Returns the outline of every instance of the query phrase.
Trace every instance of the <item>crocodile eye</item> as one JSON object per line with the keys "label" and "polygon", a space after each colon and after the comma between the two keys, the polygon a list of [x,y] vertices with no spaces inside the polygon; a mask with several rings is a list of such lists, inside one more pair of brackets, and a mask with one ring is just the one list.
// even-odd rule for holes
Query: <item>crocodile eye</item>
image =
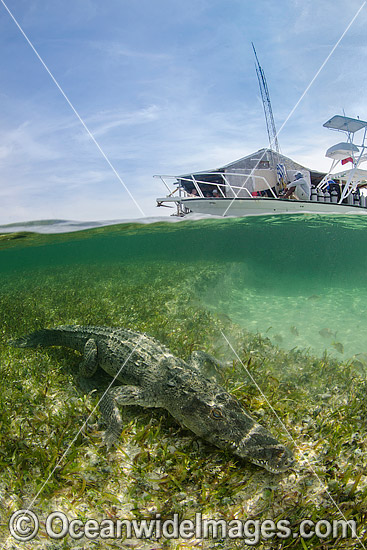
{"label": "crocodile eye", "polygon": [[221,411],[219,409],[215,408],[212,408],[210,412],[210,416],[214,419],[218,420],[219,419],[223,419],[223,415]]}

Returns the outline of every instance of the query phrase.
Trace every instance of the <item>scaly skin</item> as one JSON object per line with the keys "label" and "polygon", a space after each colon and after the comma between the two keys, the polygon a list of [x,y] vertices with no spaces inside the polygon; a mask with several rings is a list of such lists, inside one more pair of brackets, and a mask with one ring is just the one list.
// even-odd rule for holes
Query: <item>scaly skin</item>
{"label": "scaly skin", "polygon": [[84,377],[92,377],[98,366],[123,384],[110,390],[101,400],[100,405],[101,411],[108,424],[105,438],[108,445],[114,444],[121,432],[122,424],[116,404],[125,405],[139,405],[147,407],[162,407],[169,411],[173,417],[200,437],[221,448],[228,449],[237,455],[274,473],[279,473],[288,469],[294,462],[292,454],[263,427],[252,419],[239,402],[217,384],[204,376],[199,367],[202,359],[210,363],[217,363],[214,358],[203,352],[197,352],[192,355],[190,362],[186,362],[174,356],[170,351],[156,340],[144,334],[118,328],[96,327],[73,325],[41,330],[11,342],[16,347],[63,346],[76,350],[84,354],[80,369],[80,375]]}

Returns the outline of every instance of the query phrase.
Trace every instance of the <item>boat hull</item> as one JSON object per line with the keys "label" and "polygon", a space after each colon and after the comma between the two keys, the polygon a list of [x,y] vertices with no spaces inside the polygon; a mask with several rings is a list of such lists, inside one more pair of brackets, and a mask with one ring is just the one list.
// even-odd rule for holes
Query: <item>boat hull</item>
{"label": "boat hull", "polygon": [[312,214],[367,215],[367,208],[354,205],[295,200],[289,199],[276,199],[263,197],[261,198],[220,198],[216,199],[204,198],[181,198],[178,202],[184,207],[195,213],[208,214],[225,217],[238,217],[262,215],[291,214],[301,213]]}

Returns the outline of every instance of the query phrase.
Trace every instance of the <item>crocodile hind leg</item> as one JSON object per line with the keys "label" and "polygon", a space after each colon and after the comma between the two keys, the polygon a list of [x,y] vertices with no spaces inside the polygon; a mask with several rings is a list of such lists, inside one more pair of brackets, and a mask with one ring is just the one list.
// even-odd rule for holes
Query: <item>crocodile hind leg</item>
{"label": "crocodile hind leg", "polygon": [[84,347],[83,359],[79,366],[77,378],[77,384],[84,394],[88,394],[94,391],[98,388],[98,384],[95,384],[95,380],[92,380],[93,376],[96,372],[98,364],[97,359],[97,347],[96,343],[93,339],[89,339],[86,343]]}
{"label": "crocodile hind leg", "polygon": [[[106,391],[100,399],[99,406],[103,419],[107,425],[107,429],[104,436],[104,439],[109,449],[118,439],[122,430],[122,420],[118,409],[110,391]],[[90,338],[86,343],[84,347],[83,359],[79,366],[78,377],[78,383],[85,393],[89,393],[97,388],[99,384],[94,385],[92,379],[96,373],[98,366],[98,350],[97,345],[94,339]]]}
{"label": "crocodile hind leg", "polygon": [[98,365],[98,354],[97,345],[94,339],[90,338],[86,343],[84,347],[83,359],[79,366],[79,375],[85,378],[89,378],[94,375],[97,369]]}
{"label": "crocodile hind leg", "polygon": [[108,448],[116,444],[122,430],[122,420],[117,405],[137,405],[145,407],[157,407],[162,406],[151,395],[147,396],[145,390],[137,386],[130,386],[124,385],[122,386],[115,387],[105,393],[100,401],[100,408],[103,419],[107,426],[104,436],[104,440]]}
{"label": "crocodile hind leg", "polygon": [[[90,394],[93,392],[97,392],[100,397],[98,404],[95,406],[99,408],[102,417],[102,421],[106,426],[106,430],[103,436],[105,442],[109,448],[116,444],[122,431],[122,420],[114,398],[110,390],[101,391],[101,384],[106,384],[102,377],[97,375],[86,378],[79,375],[77,378],[77,385],[84,394]],[[100,424],[101,420],[97,423]]]}

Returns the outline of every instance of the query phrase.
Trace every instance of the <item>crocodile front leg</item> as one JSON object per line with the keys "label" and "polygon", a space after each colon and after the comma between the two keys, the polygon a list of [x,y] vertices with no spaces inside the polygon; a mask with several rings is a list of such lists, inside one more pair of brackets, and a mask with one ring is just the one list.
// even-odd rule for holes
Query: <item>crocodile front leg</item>
{"label": "crocodile front leg", "polygon": [[202,351],[194,351],[191,355],[188,362],[189,364],[200,371],[200,373],[209,378],[217,381],[223,379],[223,363],[222,363],[212,355],[206,352]]}
{"label": "crocodile front leg", "polygon": [[124,385],[122,386],[115,387],[105,393],[100,402],[100,409],[104,420],[107,426],[104,436],[104,440],[106,443],[108,448],[116,444],[122,430],[122,420],[117,405],[138,405],[144,407],[158,407],[162,405],[150,394],[145,390],[137,386],[132,386]]}
{"label": "crocodile front leg", "polygon": [[117,444],[117,442],[121,434],[122,430],[122,421],[120,413],[116,405],[115,399],[113,398],[112,391],[108,390],[102,397],[99,403],[99,407],[104,421],[106,425],[106,429],[103,438],[106,444],[108,449]]}

